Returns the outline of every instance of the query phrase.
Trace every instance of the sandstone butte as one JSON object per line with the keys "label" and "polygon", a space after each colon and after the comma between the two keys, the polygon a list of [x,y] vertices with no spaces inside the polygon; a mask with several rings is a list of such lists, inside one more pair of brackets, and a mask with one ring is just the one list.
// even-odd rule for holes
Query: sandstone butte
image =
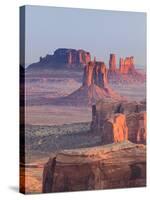
{"label": "sandstone butte", "polygon": [[116,55],[114,54],[110,54],[109,65],[109,71],[110,73],[114,72],[118,72],[122,74],[126,74],[134,72],[135,70],[134,58],[133,56],[127,57],[124,59],[125,58],[120,58],[119,61],[119,67],[117,70],[116,62],[117,58],[116,60]]}
{"label": "sandstone butte", "polygon": [[[53,54],[48,54],[44,57],[40,57],[39,62],[29,65],[29,68],[37,68],[42,66],[43,69],[44,67],[44,66],[49,68],[51,67],[55,67],[60,68],[65,66],[68,67],[75,66],[75,67],[79,66],[83,66],[83,67],[92,61],[90,52],[86,51],[82,49],[76,50],[77,49],[59,48],[55,50]],[[124,58],[120,58],[119,61],[119,66],[117,69],[117,63],[116,54],[111,53],[110,55],[109,62],[109,67],[108,72],[113,74],[117,72],[122,74],[126,74],[131,73],[135,71],[134,57],[132,56]],[[94,61],[96,61],[95,58]]]}
{"label": "sandstone butte", "polygon": [[140,187],[146,185],[146,150],[145,145],[141,144],[134,144],[126,141],[121,143],[112,144],[96,147],[87,148],[71,150],[65,150],[55,153],[51,153],[49,161],[45,165],[43,173],[43,181],[42,192],[53,192],[76,191],[86,190],[105,189],[119,188],[134,187]]}
{"label": "sandstone butte", "polygon": [[[108,98],[115,99],[119,100],[124,98],[121,96],[111,88],[108,82],[107,73],[107,69],[105,63],[103,62],[93,61],[95,62],[90,61],[84,68],[83,78],[83,82],[81,87],[63,99],[65,101],[60,100],[66,104],[86,105],[87,107],[87,105],[91,106],[91,105],[96,103],[98,100]],[[56,99],[55,102],[57,102]]]}

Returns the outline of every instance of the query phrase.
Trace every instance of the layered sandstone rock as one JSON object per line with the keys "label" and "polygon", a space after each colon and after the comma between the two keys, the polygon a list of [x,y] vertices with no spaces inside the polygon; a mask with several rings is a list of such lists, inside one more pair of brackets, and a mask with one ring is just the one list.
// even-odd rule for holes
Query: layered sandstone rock
{"label": "layered sandstone rock", "polygon": [[109,63],[109,70],[112,72],[116,72],[117,67],[116,64],[116,55],[114,54],[110,54]]}
{"label": "layered sandstone rock", "polygon": [[134,57],[132,56],[130,57],[126,57],[125,59],[121,58],[120,57],[119,68],[120,73],[125,74],[127,74],[134,71],[135,70],[134,63]]}
{"label": "layered sandstone rock", "polygon": [[105,145],[100,147],[88,148],[72,150],[67,150],[61,151],[55,154],[51,154],[49,160],[44,168],[43,175],[43,185],[42,192],[53,192],[76,191],[83,190],[106,189],[114,188],[133,187],[138,187],[146,185],[146,150],[144,145],[133,144],[129,142],[120,143],[109,145]]}
{"label": "layered sandstone rock", "polygon": [[91,59],[91,57],[90,53],[85,51],[81,49],[80,50],[72,49],[60,48],[55,50],[53,55],[47,55],[47,56],[42,58],[41,56],[40,58],[40,62],[43,63],[51,63],[68,64],[70,65],[75,64],[83,64],[83,65],[88,63]]}
{"label": "layered sandstone rock", "polygon": [[124,73],[124,58],[120,58],[119,61],[119,69],[120,73]]}
{"label": "layered sandstone rock", "polygon": [[95,84],[102,88],[105,88],[107,86],[108,82],[107,74],[107,70],[106,66],[104,62],[94,62],[94,75],[93,73],[94,82]]}
{"label": "layered sandstone rock", "polygon": [[84,70],[83,81],[83,86],[91,86],[89,85],[93,84],[93,74],[94,66],[93,62],[90,62],[85,66]]}
{"label": "layered sandstone rock", "polygon": [[[109,99],[113,99],[120,100],[124,98],[121,96],[110,87],[108,83],[107,74],[107,69],[105,64],[103,63],[105,62],[96,62],[98,61],[92,62],[90,61],[86,66],[85,64],[83,78],[83,83],[81,87],[80,88],[61,100],[63,100],[64,104],[77,105],[86,105],[90,106],[96,103],[98,100],[107,98]],[[55,103],[59,101],[55,100]]]}
{"label": "layered sandstone rock", "polygon": [[139,113],[132,113],[127,115],[127,124],[129,133],[128,134],[128,139],[134,143],[141,143],[146,144],[146,112],[141,112]]}
{"label": "layered sandstone rock", "polygon": [[109,65],[109,70],[112,72],[116,72],[116,55],[114,54],[110,54]]}
{"label": "layered sandstone rock", "polygon": [[92,113],[92,117],[91,130],[100,134],[100,140],[102,144],[112,143],[115,142],[119,142],[127,139],[135,143],[141,143],[145,144],[146,142],[146,116],[145,109],[146,111],[146,106],[145,102],[139,102],[139,103],[132,101],[134,102],[122,101],[118,101],[110,99],[104,99],[97,102],[97,104],[92,107],[93,112]]}
{"label": "layered sandstone rock", "polygon": [[107,70],[106,66],[104,62],[100,62],[94,61],[95,62],[90,62],[86,65],[84,69],[83,82],[83,86],[89,86],[93,84],[94,84],[102,88],[105,88],[108,82],[107,75]]}
{"label": "layered sandstone rock", "polygon": [[124,141],[128,139],[128,128],[126,122],[126,116],[123,114],[118,113],[120,114],[115,114],[110,118],[104,122],[103,127],[101,131],[101,138],[102,144],[105,144],[120,142]]}

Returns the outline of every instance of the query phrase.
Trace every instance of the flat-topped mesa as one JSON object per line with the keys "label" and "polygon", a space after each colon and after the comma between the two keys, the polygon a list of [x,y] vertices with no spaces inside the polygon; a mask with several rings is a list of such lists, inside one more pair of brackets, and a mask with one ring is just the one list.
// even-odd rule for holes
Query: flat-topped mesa
{"label": "flat-topped mesa", "polygon": [[40,56],[40,62],[42,62],[46,61],[46,60],[44,59],[48,59],[47,61],[49,62],[52,63],[69,64],[86,64],[91,60],[91,56],[90,53],[85,51],[81,49],[78,50],[74,49],[60,48],[55,50],[53,55],[47,55],[47,58],[41,58]]}
{"label": "flat-topped mesa", "polygon": [[104,62],[96,62],[98,61],[91,62],[91,61],[85,66],[84,70],[83,81],[83,86],[89,86],[93,84],[94,84],[102,88],[104,88],[108,82],[107,77],[107,70]]}
{"label": "flat-topped mesa", "polygon": [[120,73],[127,74],[134,71],[135,70],[134,61],[134,57],[132,56],[130,57],[126,57],[125,59],[121,58],[120,57],[119,68]]}
{"label": "flat-topped mesa", "polygon": [[57,153],[51,153],[48,162],[45,164],[43,172],[43,178],[42,191],[43,193],[54,192],[77,191],[81,190],[106,189],[118,188],[135,187],[146,186],[146,149],[145,145],[129,143],[131,142],[127,141],[124,142],[120,143],[79,149],[66,150],[62,151],[57,151]]}
{"label": "flat-topped mesa", "polygon": [[116,55],[114,54],[110,54],[109,65],[109,70],[112,72],[116,72]]}

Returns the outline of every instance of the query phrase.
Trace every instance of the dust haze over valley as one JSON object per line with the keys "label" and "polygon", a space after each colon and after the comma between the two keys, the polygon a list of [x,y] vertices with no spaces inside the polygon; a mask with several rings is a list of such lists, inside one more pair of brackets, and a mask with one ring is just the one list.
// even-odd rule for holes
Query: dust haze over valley
{"label": "dust haze over valley", "polygon": [[[79,70],[56,70],[50,69],[48,70],[38,70],[37,72],[33,71],[26,71],[26,124],[39,125],[52,125],[69,123],[84,122],[91,121],[91,107],[87,107],[82,106],[78,107],[71,106],[70,105],[68,109],[65,105],[57,107],[59,106],[50,105],[50,99],[60,97],[66,96],[70,94],[76,90],[82,85],[83,75],[83,71]],[[130,100],[135,100],[139,101],[146,98],[146,83],[138,83],[137,82],[130,84],[111,84],[111,87],[115,90],[120,94],[127,97]]]}

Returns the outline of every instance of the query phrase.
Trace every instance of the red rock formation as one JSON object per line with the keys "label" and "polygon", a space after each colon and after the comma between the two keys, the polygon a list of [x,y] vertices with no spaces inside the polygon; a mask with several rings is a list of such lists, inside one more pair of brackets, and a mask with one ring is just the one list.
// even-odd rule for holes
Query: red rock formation
{"label": "red rock formation", "polygon": [[146,142],[146,115],[144,111],[146,110],[146,104],[141,102],[140,103],[123,101],[116,101],[109,99],[103,99],[105,100],[101,100],[94,106],[93,107],[91,128],[93,132],[99,132],[100,134],[100,139],[102,144],[112,143],[115,142],[129,139],[132,142],[137,143],[141,143],[145,144]]}
{"label": "red rock formation", "polygon": [[111,72],[115,72],[116,70],[116,55],[114,54],[110,54],[109,65],[109,69]]}
{"label": "red rock formation", "polygon": [[119,143],[97,147],[77,149],[75,150],[67,150],[61,151],[55,154],[50,156],[49,162],[45,165],[43,175],[43,186],[42,190],[44,193],[49,192],[54,192],[75,191],[84,190],[105,189],[118,188],[135,187],[146,186],[146,149],[144,145],[134,144],[127,142]]}
{"label": "red rock formation", "polygon": [[40,63],[47,64],[59,64],[57,63],[64,65],[62,64],[67,64],[71,65],[75,64],[76,65],[81,64],[85,65],[86,64],[91,60],[91,56],[90,53],[85,51],[81,49],[79,50],[74,49],[58,48],[60,49],[56,49],[53,55],[47,55],[47,56],[42,58],[41,56],[40,59]]}
{"label": "red rock formation", "polygon": [[128,73],[133,71],[135,69],[134,64],[134,57],[132,56],[130,57],[126,57],[125,59],[121,58],[120,57],[119,69],[120,73],[124,74],[128,74]]}
{"label": "red rock formation", "polygon": [[120,73],[124,73],[124,59],[122,58],[120,58],[119,63],[119,69]]}
{"label": "red rock formation", "polygon": [[132,113],[127,115],[127,124],[129,132],[129,140],[133,142],[134,143],[141,143],[146,144],[146,112],[141,112],[139,113]]}
{"label": "red rock formation", "polygon": [[94,67],[94,75],[93,73],[94,79],[94,83],[100,87],[102,88],[106,88],[104,87],[106,86],[108,82],[107,75],[107,70],[106,66],[104,62],[96,62],[95,60]]}
{"label": "red rock formation", "polygon": [[84,69],[83,82],[83,86],[91,86],[89,85],[93,84],[93,71],[94,67],[93,62],[89,62],[85,67]]}
{"label": "red rock formation", "polygon": [[95,84],[102,88],[106,88],[104,87],[106,86],[108,82],[107,77],[107,70],[105,65],[104,62],[98,62],[94,61],[96,62],[89,62],[88,65],[86,65],[84,69],[83,82],[83,86],[87,85],[88,86],[92,85],[90,84]]}
{"label": "red rock formation", "polygon": [[120,114],[115,114],[110,118],[104,122],[103,127],[101,131],[101,143],[103,144],[107,144],[117,142],[121,142],[127,140],[128,140],[128,128],[126,124],[126,116],[124,114],[118,113]]}

